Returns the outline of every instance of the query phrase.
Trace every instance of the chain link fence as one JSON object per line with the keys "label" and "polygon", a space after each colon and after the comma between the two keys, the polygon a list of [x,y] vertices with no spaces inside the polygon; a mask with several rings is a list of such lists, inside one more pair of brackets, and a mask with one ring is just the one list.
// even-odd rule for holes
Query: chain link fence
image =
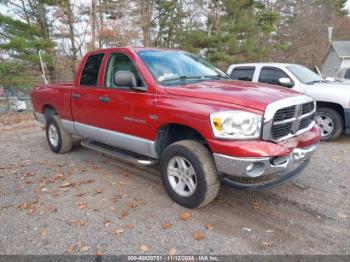
{"label": "chain link fence", "polygon": [[32,105],[30,93],[33,85],[44,83],[40,78],[40,76],[17,77],[13,76],[0,76],[0,115],[11,113],[30,112],[34,110]]}

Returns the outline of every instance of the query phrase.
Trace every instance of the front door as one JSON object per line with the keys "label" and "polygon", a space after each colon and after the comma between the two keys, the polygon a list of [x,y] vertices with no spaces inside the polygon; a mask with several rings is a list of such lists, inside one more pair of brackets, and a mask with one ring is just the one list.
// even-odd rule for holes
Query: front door
{"label": "front door", "polygon": [[145,91],[136,90],[127,86],[121,86],[116,84],[114,80],[115,74],[119,71],[129,71],[135,75],[137,86],[141,87],[146,87],[146,83],[133,62],[126,53],[120,52],[111,52],[109,56],[105,71],[102,92],[100,98],[99,113],[104,116],[100,120],[99,126],[103,129],[103,133],[102,142],[129,150],[138,153],[145,155],[153,155],[150,152],[153,142],[150,138],[147,131],[151,121],[149,117],[154,107],[155,94],[149,89]]}

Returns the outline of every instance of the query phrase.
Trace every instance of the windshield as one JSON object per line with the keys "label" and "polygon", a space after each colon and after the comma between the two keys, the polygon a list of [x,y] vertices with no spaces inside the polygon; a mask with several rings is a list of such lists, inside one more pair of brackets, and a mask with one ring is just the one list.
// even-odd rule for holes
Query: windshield
{"label": "windshield", "polygon": [[170,85],[182,81],[197,81],[215,79],[230,79],[227,75],[201,57],[193,54],[181,51],[163,51],[142,51],[138,52],[140,57],[158,82],[165,85]]}
{"label": "windshield", "polygon": [[286,68],[293,73],[298,80],[305,84],[313,84],[319,82],[325,82],[324,79],[312,71],[307,68],[303,66],[297,65],[292,65],[294,66],[289,66]]}

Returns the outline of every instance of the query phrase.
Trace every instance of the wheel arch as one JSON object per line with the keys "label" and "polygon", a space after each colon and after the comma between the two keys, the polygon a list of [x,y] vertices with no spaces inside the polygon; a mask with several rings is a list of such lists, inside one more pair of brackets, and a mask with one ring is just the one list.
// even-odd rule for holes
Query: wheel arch
{"label": "wheel arch", "polygon": [[42,111],[43,115],[44,113],[45,118],[46,118],[50,115],[55,115],[57,114],[57,110],[51,105],[49,104],[45,104],[44,106],[43,104]]}
{"label": "wheel arch", "polygon": [[323,107],[332,109],[338,112],[340,115],[343,121],[344,124],[345,122],[345,112],[343,106],[339,104],[331,102],[321,101],[317,101],[317,109]]}
{"label": "wheel arch", "polygon": [[156,153],[160,156],[165,149],[170,145],[176,142],[183,140],[193,140],[198,142],[208,147],[209,150],[211,151],[205,137],[201,132],[194,128],[190,126],[182,124],[176,123],[167,123],[158,128],[156,138],[156,142],[155,147]]}

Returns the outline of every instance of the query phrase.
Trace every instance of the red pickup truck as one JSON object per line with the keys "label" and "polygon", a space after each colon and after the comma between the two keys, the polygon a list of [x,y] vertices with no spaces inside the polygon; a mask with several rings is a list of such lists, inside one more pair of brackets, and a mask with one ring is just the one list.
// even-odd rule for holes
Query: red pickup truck
{"label": "red pickup truck", "polygon": [[112,48],[88,53],[83,59],[73,83],[52,84],[37,86],[32,90],[32,100],[37,120],[45,123],[47,140],[52,151],[56,153],[65,153],[71,150],[73,136],[81,137],[83,146],[117,157],[126,161],[146,165],[158,164],[164,186],[170,197],[179,204],[191,208],[203,206],[211,202],[217,195],[221,182],[237,188],[252,190],[272,187],[289,179],[301,172],[309,162],[320,138],[320,132],[314,121],[316,107],[313,99],[295,92],[268,85],[243,82],[232,80],[224,73],[200,57],[184,51],[147,48]]}

